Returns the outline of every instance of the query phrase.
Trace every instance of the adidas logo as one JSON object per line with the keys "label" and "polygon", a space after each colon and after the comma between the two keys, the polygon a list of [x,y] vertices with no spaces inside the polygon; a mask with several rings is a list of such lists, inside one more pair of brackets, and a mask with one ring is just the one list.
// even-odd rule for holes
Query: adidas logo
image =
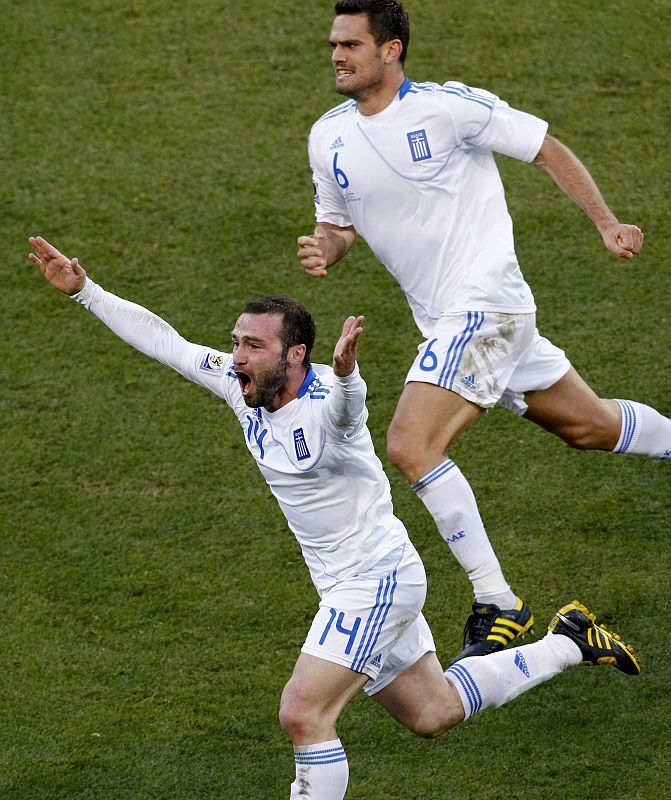
{"label": "adidas logo", "polygon": [[518,650],[516,653],[514,663],[527,678],[530,678],[530,673],[527,665],[522,653]]}
{"label": "adidas logo", "polygon": [[333,150],[344,147],[344,143],[341,137],[339,135],[336,140],[332,143],[329,149]]}
{"label": "adidas logo", "polygon": [[475,373],[462,378],[461,381],[466,387],[472,390],[476,390],[477,386],[476,385]]}
{"label": "adidas logo", "polygon": [[381,654],[378,654],[371,662],[372,665],[378,668],[381,667]]}

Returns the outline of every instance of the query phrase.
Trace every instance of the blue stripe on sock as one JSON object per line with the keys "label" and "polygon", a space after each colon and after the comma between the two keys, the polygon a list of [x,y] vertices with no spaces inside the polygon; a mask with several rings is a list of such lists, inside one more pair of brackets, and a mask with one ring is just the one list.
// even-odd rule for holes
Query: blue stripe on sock
{"label": "blue stripe on sock", "polygon": [[445,673],[457,680],[462,687],[469,703],[470,708],[470,712],[469,716],[478,712],[482,707],[482,697],[475,681],[470,673],[460,664],[458,663],[451,666]]}
{"label": "blue stripe on sock", "polygon": [[621,444],[616,448],[616,452],[621,453],[627,452],[631,444],[633,438],[636,431],[637,421],[635,409],[629,401],[618,399],[617,401],[621,407],[622,415],[622,427]]}
{"label": "blue stripe on sock", "polygon": [[451,460],[449,459],[440,464],[417,481],[411,485],[413,491],[418,492],[437,480],[451,470],[457,465]]}
{"label": "blue stripe on sock", "polygon": [[347,760],[346,754],[342,746],[337,747],[317,750],[294,750],[295,763],[312,765],[336,763]]}

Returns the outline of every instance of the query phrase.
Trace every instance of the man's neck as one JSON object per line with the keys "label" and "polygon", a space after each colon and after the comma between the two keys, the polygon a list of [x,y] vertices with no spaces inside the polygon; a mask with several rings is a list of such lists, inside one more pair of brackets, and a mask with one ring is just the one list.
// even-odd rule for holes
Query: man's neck
{"label": "man's neck", "polygon": [[380,113],[392,103],[405,79],[403,72],[398,76],[381,86],[379,90],[366,99],[357,101],[357,110],[364,116],[371,116]]}
{"label": "man's neck", "polygon": [[287,375],[287,379],[283,387],[277,393],[270,404],[265,407],[266,411],[273,413],[286,405],[298,397],[301,388],[308,372],[304,366],[300,365],[294,369],[289,368]]}

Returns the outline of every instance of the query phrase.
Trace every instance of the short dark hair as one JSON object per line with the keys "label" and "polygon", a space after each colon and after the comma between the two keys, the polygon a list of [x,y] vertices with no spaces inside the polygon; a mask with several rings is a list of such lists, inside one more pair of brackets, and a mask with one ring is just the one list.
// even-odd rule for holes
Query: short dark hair
{"label": "short dark hair", "polygon": [[370,31],[377,46],[393,39],[398,39],[402,42],[401,64],[405,63],[410,38],[409,21],[408,15],[401,3],[394,0],[339,0],[335,5],[335,15],[363,13],[367,15]]}
{"label": "short dark hair", "polygon": [[301,344],[306,345],[306,353],[303,364],[306,368],[310,368],[310,356],[316,336],[316,329],[312,316],[305,306],[299,301],[286,295],[270,295],[260,299],[248,302],[240,313],[258,315],[264,314],[275,315],[281,315],[282,321],[280,336],[285,354],[290,347]]}

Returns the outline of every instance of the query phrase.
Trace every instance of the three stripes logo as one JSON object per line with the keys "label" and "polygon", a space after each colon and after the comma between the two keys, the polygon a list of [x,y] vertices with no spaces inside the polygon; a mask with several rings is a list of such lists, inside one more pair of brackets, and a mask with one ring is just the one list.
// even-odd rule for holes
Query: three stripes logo
{"label": "three stripes logo", "polygon": [[341,137],[339,135],[336,140],[332,143],[329,149],[330,151],[340,148],[344,147],[344,143]]}
{"label": "three stripes logo", "polygon": [[516,667],[528,678],[531,678],[530,673],[525,659],[521,651],[517,650],[515,656],[514,662]]}
{"label": "three stripes logo", "polygon": [[469,375],[462,378],[461,381],[467,388],[473,391],[477,390],[476,378],[474,373]]}

